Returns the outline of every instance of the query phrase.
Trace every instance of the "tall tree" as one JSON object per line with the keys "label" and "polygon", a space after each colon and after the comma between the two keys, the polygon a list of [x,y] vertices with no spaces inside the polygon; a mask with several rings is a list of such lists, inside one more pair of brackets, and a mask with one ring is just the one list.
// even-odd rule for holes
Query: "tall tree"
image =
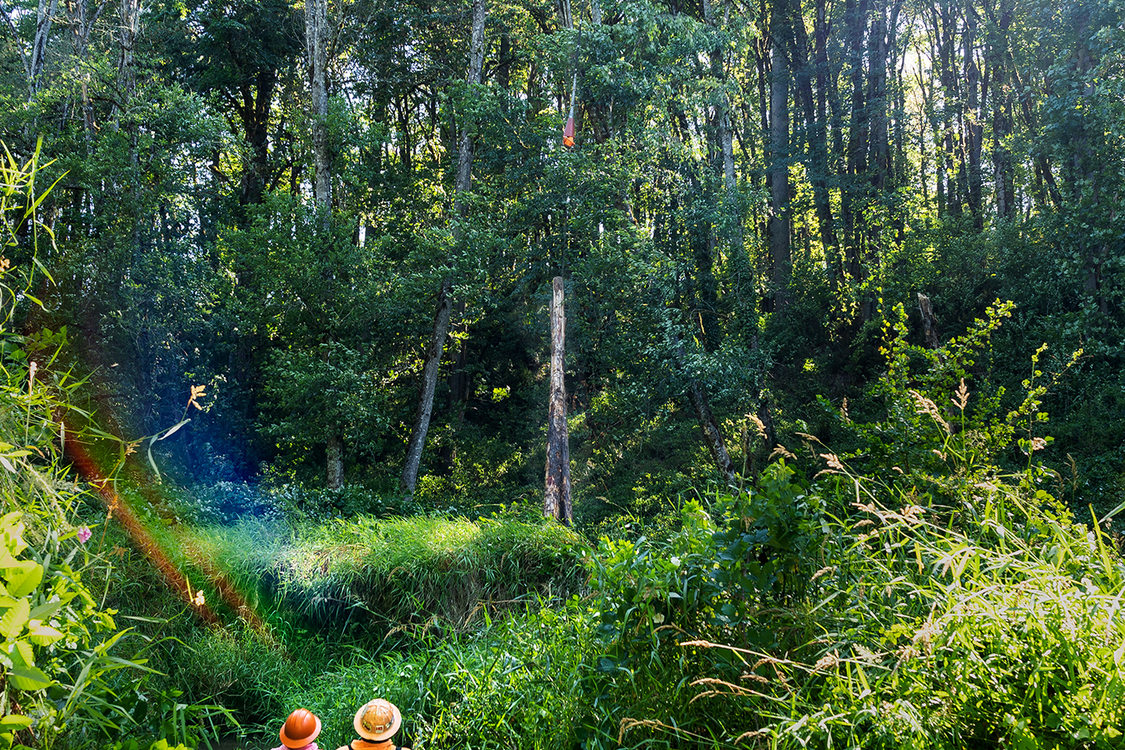
{"label": "tall tree", "polygon": [[[310,82],[312,123],[311,128],[314,169],[314,202],[320,217],[326,241],[330,239],[332,216],[332,177],[328,139],[328,84],[327,79],[328,57],[328,23],[327,0],[305,0],[305,40]],[[330,422],[326,428],[326,479],[329,490],[339,489],[344,485],[343,447],[338,425]]]}
{"label": "tall tree", "polygon": [[993,144],[992,151],[995,202],[998,216],[1005,220],[1011,220],[1015,215],[1016,204],[1015,194],[1014,164],[1010,140],[1013,134],[1013,104],[1009,40],[1014,11],[1014,0],[994,0],[983,5],[988,21],[986,38],[987,61],[991,74],[991,95]]}
{"label": "tall tree", "polygon": [[789,167],[789,109],[790,75],[786,51],[787,41],[792,35],[792,25],[800,21],[794,17],[791,0],[779,0],[774,4],[770,20],[769,133],[769,159],[767,171],[771,197],[768,227],[768,241],[771,259],[773,292],[776,312],[782,312],[788,304],[788,287],[792,266],[790,244],[791,229]]}
{"label": "tall tree", "polygon": [[[244,142],[247,154],[239,176],[238,201],[243,206],[261,203],[267,190],[281,184],[282,170],[274,157],[274,148],[286,135],[276,131],[275,106],[283,77],[297,61],[302,45],[303,25],[295,8],[286,0],[193,0],[187,3],[163,3],[159,9],[171,66],[170,73],[182,77],[190,87],[202,93],[215,96],[233,134]],[[221,171],[221,165],[215,164],[212,170]]]}
{"label": "tall tree", "polygon": [[[799,0],[787,0],[794,5],[794,17],[791,23],[792,30],[790,55],[795,71],[796,93],[801,105],[807,148],[807,160],[809,180],[812,185],[821,242],[830,273],[836,274],[836,235],[829,191],[829,174],[825,94],[827,71],[821,69],[827,67],[826,52],[821,52],[826,41],[826,29],[821,30],[818,20],[817,33],[817,62],[810,65],[808,51],[808,40]],[[812,81],[815,71],[821,96],[819,102],[814,102]],[[818,13],[822,13],[824,9],[818,6]],[[824,41],[819,38],[821,34],[825,35]]]}
{"label": "tall tree", "polygon": [[[400,482],[400,490],[409,496],[414,493],[422,455],[432,415],[433,404],[440,364],[449,330],[453,301],[453,277],[446,275],[439,286],[433,334],[425,354],[417,412],[409,440],[405,464]],[[465,121],[461,125],[456,176],[454,188],[453,212],[458,220],[466,217],[465,193],[471,188],[474,141],[469,122]],[[470,87],[481,85],[483,80],[484,34],[487,13],[485,0],[473,0],[471,34],[467,80]],[[461,223],[454,221],[453,244],[459,244],[462,238]]]}

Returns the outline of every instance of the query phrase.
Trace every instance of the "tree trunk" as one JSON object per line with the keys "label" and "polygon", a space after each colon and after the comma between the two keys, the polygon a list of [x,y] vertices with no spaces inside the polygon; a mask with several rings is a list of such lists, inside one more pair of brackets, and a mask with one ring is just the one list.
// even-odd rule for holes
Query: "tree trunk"
{"label": "tree trunk", "polygon": [[315,173],[314,183],[315,205],[322,214],[325,231],[329,228],[332,197],[332,180],[329,149],[327,137],[328,101],[327,71],[328,59],[327,55],[328,35],[327,0],[305,0],[306,40],[312,102],[312,145]]}
{"label": "tree trunk", "polygon": [[869,36],[868,84],[866,101],[867,111],[867,132],[869,137],[870,173],[871,184],[875,188],[877,199],[881,199],[883,191],[887,189],[890,170],[890,159],[888,133],[887,70],[888,66],[887,33],[887,16],[888,10],[885,0],[874,0],[873,20]]}
{"label": "tree trunk", "polygon": [[36,18],[36,30],[27,64],[27,71],[29,94],[29,98],[34,99],[40,87],[42,72],[45,64],[46,50],[59,0],[39,0]]}
{"label": "tree trunk", "polygon": [[[319,214],[325,242],[330,241],[332,200],[332,177],[327,135],[328,100],[327,71],[328,60],[327,53],[328,43],[327,0],[305,0],[306,50],[310,82],[312,118],[311,129],[314,164],[314,204]],[[336,423],[327,426],[326,447],[326,477],[328,490],[340,490],[344,486],[343,448],[339,427]]]}
{"label": "tree trunk", "polygon": [[768,169],[771,197],[771,214],[767,225],[772,266],[772,279],[776,313],[783,311],[788,302],[788,284],[791,271],[788,160],[789,113],[788,109],[789,75],[784,47],[789,24],[792,20],[783,8],[775,7],[771,21],[770,64],[770,98],[769,121],[770,144]]}
{"label": "tree trunk", "polygon": [[89,91],[89,73],[86,59],[90,34],[94,25],[104,10],[108,0],[103,0],[92,14],[87,0],[67,0],[66,5],[67,22],[74,36],[74,76],[79,82],[79,87],[84,135],[88,151],[95,127],[94,110]]}
{"label": "tree trunk", "polygon": [[851,116],[846,147],[847,179],[841,201],[841,211],[845,233],[845,253],[848,275],[855,281],[862,279],[864,274],[864,207],[862,197],[864,190],[861,184],[867,173],[867,106],[864,95],[863,80],[863,44],[868,0],[847,0],[845,11],[847,30],[845,41],[851,87]]}
{"label": "tree trunk", "polygon": [[342,449],[342,444],[340,438],[332,426],[329,430],[326,440],[326,462],[327,468],[326,483],[329,490],[340,490],[344,485],[344,479]]}
{"label": "tree trunk", "polygon": [[[445,342],[449,331],[452,306],[453,278],[447,277],[441,282],[433,334],[426,352],[417,413],[408,446],[406,461],[400,483],[400,490],[408,496],[413,494],[417,480],[421,458],[432,414],[433,399]],[[453,211],[458,218],[463,218],[467,210],[463,197],[471,186],[471,173],[474,145],[469,128],[463,125],[459,141],[458,165],[454,191]],[[484,30],[486,18],[486,0],[473,0],[472,29],[467,80],[470,85],[480,85],[482,81],[484,49]],[[461,230],[455,227],[453,235],[454,244],[461,241]]]}
{"label": "tree trunk", "polygon": [[557,276],[552,279],[552,297],[550,309],[551,352],[550,371],[550,388],[548,412],[547,447],[545,477],[544,516],[559,519],[565,526],[573,523],[565,381],[565,324],[563,277]]}
{"label": "tree trunk", "polygon": [[923,337],[926,347],[930,349],[935,350],[940,347],[940,337],[938,332],[936,315],[935,317],[930,297],[918,291],[917,296],[918,303],[923,325]]}
{"label": "tree trunk", "polygon": [[272,103],[272,96],[277,84],[277,73],[271,69],[259,71],[253,81],[244,81],[240,86],[241,103],[237,107],[247,143],[250,148],[250,159],[243,171],[239,200],[241,206],[258,204],[262,202],[270,174],[268,129]]}
{"label": "tree trunk", "polygon": [[[712,412],[705,392],[701,383],[693,376],[688,374],[687,394],[700,426],[702,434],[718,470],[728,485],[735,485],[738,480],[721,430]],[[682,339],[677,332],[673,338],[675,356],[681,370],[687,374],[686,352]]]}
{"label": "tree trunk", "polygon": [[955,175],[959,173],[954,159],[958,151],[955,137],[954,114],[959,96],[956,73],[953,63],[953,52],[956,21],[948,0],[939,0],[940,5],[933,10],[935,33],[938,39],[938,52],[939,76],[941,83],[941,98],[940,119],[942,127],[941,147],[938,151],[940,159],[939,169],[943,180],[946,214],[952,216],[960,216],[965,196]]}
{"label": "tree trunk", "polygon": [[[129,110],[135,95],[136,77],[134,48],[140,27],[141,0],[121,0],[119,33],[120,51],[118,73],[121,84],[121,98],[114,106],[114,116],[119,117]],[[132,241],[135,262],[139,262],[142,251],[142,218],[144,213],[142,206],[141,186],[144,182],[139,173],[139,159],[138,128],[136,120],[127,118],[124,123],[124,131],[129,135],[129,149],[128,160],[131,171],[133,224]]]}
{"label": "tree trunk", "polygon": [[135,93],[136,82],[135,63],[135,44],[140,28],[140,22],[141,0],[121,0],[120,11],[121,24],[119,28],[120,53],[118,69],[119,79],[121,83],[123,104],[128,105]]}
{"label": "tree trunk", "polygon": [[988,64],[991,70],[993,126],[993,158],[996,206],[998,215],[1001,219],[1010,220],[1015,216],[1014,183],[1014,165],[1008,141],[1013,131],[1012,95],[1008,62],[1010,58],[1007,48],[1010,28],[1014,12],[1013,0],[999,0],[998,12],[990,14],[988,48]]}
{"label": "tree trunk", "polygon": [[[800,0],[793,0],[797,7],[793,20],[792,57],[795,73],[797,93],[801,103],[806,131],[809,180],[812,184],[820,237],[827,266],[830,274],[835,275],[836,242],[828,184],[827,132],[825,119],[823,91],[819,102],[820,111],[818,115],[812,89],[813,68],[808,62],[808,41],[800,7]],[[823,74],[820,79],[823,86]]]}
{"label": "tree trunk", "polygon": [[969,6],[966,10],[966,20],[963,44],[965,71],[968,91],[965,112],[965,131],[967,158],[967,192],[968,204],[976,231],[983,231],[982,180],[982,170],[981,165],[983,134],[981,74],[976,55],[976,37],[977,21],[975,8]]}

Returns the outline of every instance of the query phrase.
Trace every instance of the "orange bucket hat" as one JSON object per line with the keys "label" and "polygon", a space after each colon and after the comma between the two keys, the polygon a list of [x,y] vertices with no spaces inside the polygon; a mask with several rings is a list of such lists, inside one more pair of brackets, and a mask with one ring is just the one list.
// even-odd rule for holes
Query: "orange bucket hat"
{"label": "orange bucket hat", "polygon": [[280,739],[283,746],[296,749],[303,748],[312,743],[322,730],[321,720],[308,709],[300,708],[291,713],[280,731]]}
{"label": "orange bucket hat", "polygon": [[381,699],[375,699],[363,705],[356,713],[353,724],[356,732],[364,739],[375,741],[380,741],[388,739],[394,735],[400,727],[402,722],[402,717],[399,709],[388,701]]}

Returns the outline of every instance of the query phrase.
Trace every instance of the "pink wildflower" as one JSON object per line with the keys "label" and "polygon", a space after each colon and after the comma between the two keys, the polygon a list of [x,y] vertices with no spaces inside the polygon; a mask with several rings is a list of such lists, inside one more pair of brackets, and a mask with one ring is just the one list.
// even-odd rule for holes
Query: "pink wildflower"
{"label": "pink wildflower", "polygon": [[87,527],[83,526],[77,530],[77,536],[80,542],[84,544],[91,538],[92,534],[91,530]]}

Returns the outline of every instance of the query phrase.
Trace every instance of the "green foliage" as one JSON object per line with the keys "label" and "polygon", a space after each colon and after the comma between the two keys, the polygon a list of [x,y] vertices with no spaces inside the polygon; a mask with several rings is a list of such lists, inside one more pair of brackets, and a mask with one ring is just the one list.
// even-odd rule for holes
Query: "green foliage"
{"label": "green foliage", "polygon": [[[883,386],[885,421],[865,425],[866,449],[856,450],[857,466],[879,467],[870,457],[891,429],[907,444],[936,445],[947,456],[909,471],[856,471],[850,461],[819,447],[829,468],[805,488],[783,461],[770,466],[755,489],[716,501],[714,523],[696,503],[686,506],[683,529],[660,541],[601,542],[592,585],[599,596],[600,671],[606,684],[600,701],[622,718],[634,742],[713,736],[722,743],[753,735],[773,747],[956,748],[979,745],[1037,748],[1115,747],[1120,737],[1125,621],[1119,606],[1125,567],[1102,524],[1078,525],[1041,486],[1048,474],[1030,455],[1041,448],[1039,404],[1043,391],[1035,368],[1015,409],[984,411],[958,421],[970,395],[960,382],[952,394],[956,409],[949,419],[934,403],[995,325],[981,324],[932,359],[931,368],[907,377],[908,358],[900,344],[892,345],[892,375]],[[1028,454],[1017,474],[1002,474],[993,461],[1000,452],[1018,445]],[[664,713],[678,700],[704,707]],[[982,448],[977,432],[993,436],[994,444]],[[927,391],[905,388],[921,381]]]}
{"label": "green foliage", "polygon": [[1012,303],[995,303],[984,318],[974,322],[968,332],[935,350],[909,344],[902,306],[894,308],[895,318],[885,325],[887,373],[871,390],[870,396],[877,404],[875,421],[865,422],[851,416],[865,407],[837,410],[822,399],[822,404],[837,420],[844,446],[850,440],[854,449],[840,455],[853,462],[863,473],[878,476],[899,487],[909,488],[921,498],[950,498],[998,467],[1038,466],[1035,454],[1050,446],[1052,438],[1041,433],[1048,416],[1043,405],[1044,398],[1083,353],[1079,349],[1053,373],[1044,374],[1041,361],[1046,344],[1031,354],[1029,375],[1021,383],[1022,396],[1017,401],[1004,386],[991,383],[991,370],[978,359],[991,356],[992,340],[1003,320],[1012,316]]}
{"label": "green foliage", "polygon": [[[37,210],[45,194],[35,194],[36,156],[22,167],[9,157],[0,174],[0,216],[5,232],[4,254],[25,255],[26,266],[11,268],[6,258],[0,262],[0,292],[7,307],[0,315],[0,613],[0,747],[104,747],[109,740],[133,732],[163,735],[184,742],[198,742],[195,720],[225,723],[230,716],[212,707],[197,708],[175,700],[179,692],[151,690],[147,646],[130,658],[118,655],[125,642],[138,642],[131,628],[118,629],[112,609],[104,608],[110,565],[90,541],[94,533],[78,519],[91,492],[62,460],[66,441],[88,442],[113,437],[89,424],[91,415],[73,405],[83,384],[64,366],[67,332],[46,329],[24,336],[12,332],[13,312],[23,305],[40,303],[28,292],[34,278],[28,269],[41,267],[35,253],[37,235],[50,236],[50,230],[39,223]],[[95,601],[91,581],[101,578],[106,582],[101,604]]]}
{"label": "green foliage", "polygon": [[958,531],[949,527],[949,507],[909,505],[910,498],[876,480],[848,475],[858,485],[860,517],[831,523],[819,593],[812,599],[819,635],[805,646],[807,662],[748,653],[741,658],[765,678],[765,694],[751,699],[757,710],[779,718],[766,732],[780,748],[833,743],[869,748],[957,748],[980,743],[1033,748],[1116,746],[1119,733],[1123,673],[1117,655],[1125,643],[1125,621],[1118,615],[1119,582],[1125,569],[1096,525],[1089,530],[1038,506],[1051,500],[1041,491],[1033,496],[997,478],[958,513]]}
{"label": "green foliage", "polygon": [[[572,28],[547,4],[489,4],[482,85],[464,85],[468,28],[464,2],[333,3],[328,136],[334,200],[330,216],[308,207],[313,160],[300,6],[285,1],[154,0],[132,39],[128,4],[60,3],[52,36],[33,3],[19,0],[0,57],[0,131],[30,155],[38,132],[53,134],[41,180],[62,179],[52,200],[22,186],[28,167],[3,158],[0,367],[0,517],[18,508],[0,578],[9,595],[40,575],[37,591],[5,598],[0,620],[4,690],[49,712],[89,714],[50,742],[104,746],[116,729],[193,745],[224,702],[266,723],[307,698],[344,726],[365,685],[376,685],[418,712],[411,736],[434,744],[564,746],[802,745],[1079,747],[1112,744],[1120,657],[1100,651],[1092,632],[1119,648],[1113,554],[1066,518],[1061,505],[1116,507],[1124,496],[1125,320],[1125,24],[1118,0],[935,1],[927,11],[875,3],[729,5],[638,1],[575,5]],[[156,543],[229,622],[254,613],[266,624],[201,629],[159,577],[117,528],[100,528],[116,559],[73,542],[84,494],[59,462],[63,417],[82,423],[61,440],[79,441],[99,424],[131,481],[118,483]],[[544,292],[555,273],[567,279],[567,377],[576,513],[583,533],[611,532],[592,552],[572,532],[507,516],[474,520],[503,505],[534,509],[540,501],[547,339]],[[411,500],[395,494],[439,281],[449,278],[454,310],[421,478]],[[103,586],[109,606],[151,606],[160,622],[135,621],[164,676],[116,668],[113,626],[99,633],[89,590]],[[741,473],[737,491],[717,481],[688,392],[702,393]],[[942,334],[969,331],[933,349],[919,345],[918,292],[930,295]],[[127,452],[148,433],[152,467],[189,486],[151,489]],[[341,441],[348,488],[322,491],[327,442]],[[212,401],[179,430],[187,385],[207,384]],[[461,138],[473,145],[471,189],[452,195]],[[558,133],[569,105],[578,113],[578,145],[563,150]],[[591,605],[559,601],[582,587],[579,552],[593,578]],[[552,605],[502,623],[488,620],[537,596]],[[53,594],[62,602],[54,625],[32,615]],[[801,457],[751,436],[753,418]],[[779,108],[766,91],[790,77]],[[1044,462],[1067,455],[1066,478]],[[72,372],[96,372],[80,390]]]}
{"label": "green foliage", "polygon": [[[34,732],[46,748],[52,747],[69,720],[80,719],[104,728],[117,728],[123,718],[106,685],[109,672],[141,666],[107,653],[124,633],[116,631],[111,613],[100,610],[80,577],[90,558],[74,540],[86,541],[91,531],[71,526],[80,489],[72,484],[61,464],[56,418],[69,412],[66,394],[75,387],[68,373],[51,372],[58,350],[50,350],[51,336],[43,335],[34,340],[13,334],[10,327],[15,304],[27,300],[39,230],[49,237],[36,212],[46,193],[36,195],[34,184],[38,153],[21,167],[5,149],[6,160],[0,173],[0,218],[4,231],[4,254],[23,258],[26,266],[11,268],[7,257],[0,261],[0,288],[5,308],[0,314],[0,364],[5,379],[0,384],[0,494],[0,644],[0,699],[4,715],[0,741],[6,748],[24,741],[26,732]],[[11,288],[14,279],[25,288]]]}

